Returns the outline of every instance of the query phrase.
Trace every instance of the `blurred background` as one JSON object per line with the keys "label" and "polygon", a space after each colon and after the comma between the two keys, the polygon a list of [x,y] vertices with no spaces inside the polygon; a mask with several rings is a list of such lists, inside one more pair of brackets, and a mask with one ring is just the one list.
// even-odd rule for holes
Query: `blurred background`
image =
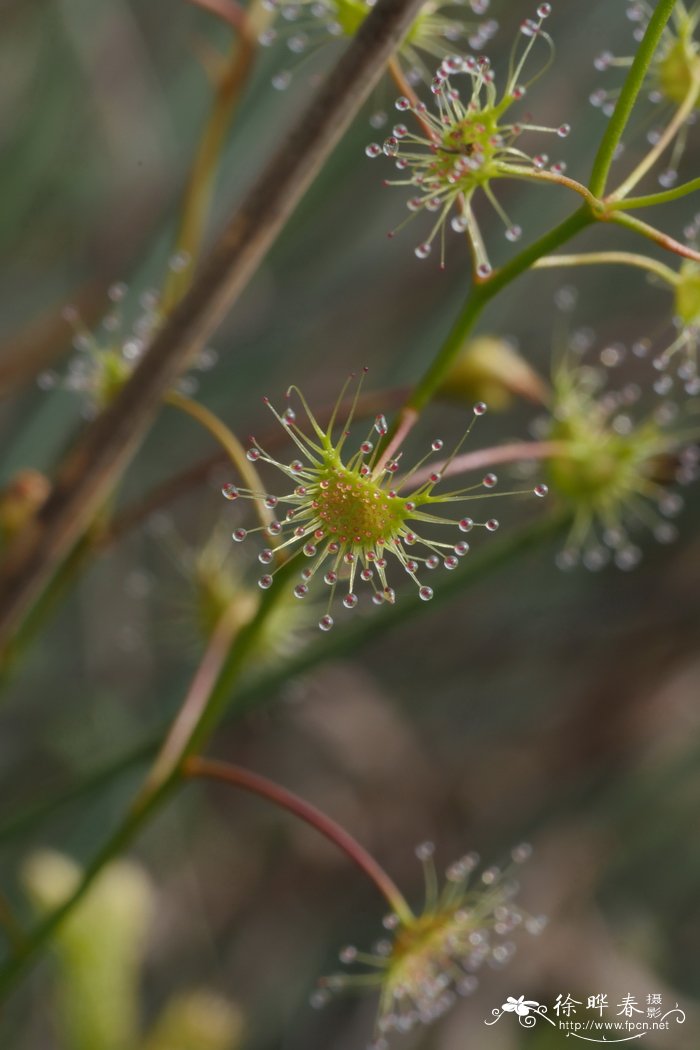
{"label": "blurred background", "polygon": [[[558,996],[662,994],[666,1009],[679,1002],[689,1019],[674,1031],[644,1038],[650,1047],[696,1048],[700,1030],[700,651],[700,499],[691,487],[676,544],[662,547],[643,534],[644,559],[634,571],[562,572],[554,565],[561,538],[542,544],[461,594],[270,690],[218,732],[208,751],[266,774],[325,809],[368,846],[417,905],[423,892],[415,844],[433,839],[441,867],[472,848],[496,863],[524,838],[536,849],[522,876],[522,906],[551,920],[538,940],[523,935],[509,969],[485,973],[477,991],[436,1026],[407,1036],[404,1045],[425,1050],[537,1050],[563,1045],[563,1034],[521,1028],[510,1018],[487,1030],[482,1020],[510,994],[550,1003]],[[66,380],[75,351],[63,307],[72,303],[103,342],[115,336],[100,326],[113,282],[126,282],[122,321],[127,330],[167,268],[181,193],[212,94],[202,59],[230,48],[230,30],[183,0],[1,0],[0,183],[1,483],[28,467],[50,472],[90,408]],[[208,586],[231,579],[239,595],[255,592],[255,551],[227,544],[235,514],[219,495],[230,470],[198,467],[97,557],[5,673],[0,744],[0,886],[26,922],[32,914],[21,872],[35,850],[51,846],[84,864],[125,810],[146,768],[142,759],[99,785],[92,776],[155,738],[183,696],[203,648],[202,551],[208,552]],[[370,1040],[376,1003],[372,997],[344,998],[317,1012],[308,1002],[318,975],[336,970],[338,949],[349,942],[368,948],[380,935],[383,903],[340,853],[283,812],[221,787],[188,786],[141,836],[132,857],[148,875],[138,998],[141,1031],[152,1031],[168,1002],[202,988],[231,1021],[219,1040],[195,1047],[351,1050]],[[422,216],[390,241],[385,234],[405,216],[405,192],[382,187],[388,162],[367,160],[363,146],[382,135],[369,121],[392,109],[396,90],[387,80],[376,89],[216,338],[189,388],[242,437],[270,425],[260,401],[298,383],[315,406],[332,404],[348,370],[370,365],[368,387],[396,406],[396,392],[420,376],[452,322],[467,285],[468,257],[461,238],[448,238],[447,268],[414,257]],[[528,273],[487,309],[479,331],[510,338],[542,376],[549,377],[553,353],[575,329],[586,327],[593,357],[610,344],[670,340],[670,296],[633,270]],[[574,128],[558,149],[573,176],[586,180],[605,120],[588,95],[617,74],[596,72],[592,61],[602,47],[628,55],[633,44],[624,0],[558,4],[549,24],[557,49],[554,67],[527,95],[536,122]],[[210,232],[213,236],[339,52],[333,43],[306,59],[281,93],[270,79],[296,62],[281,43],[261,53],[222,158]],[[119,509],[140,505],[153,488],[215,452],[208,436],[183,416],[165,408],[118,492]],[[8,1002],[0,1019],[0,1045],[15,1050],[73,1050],[60,1035],[57,965],[47,957]],[[569,213],[575,202],[565,190],[507,183],[501,198],[529,240]],[[469,447],[527,438],[538,410],[517,401],[480,422]],[[525,5],[514,0],[493,0],[491,13],[502,26],[488,53],[502,70]],[[457,436],[463,428],[463,405],[428,408],[417,441]],[[520,528],[544,508],[506,498],[494,504],[503,531]],[[640,150],[656,116],[646,104],[635,119],[620,169]],[[495,264],[513,252],[495,215],[480,209]],[[691,198],[658,212],[666,230],[678,238],[694,213]],[[596,228],[576,245],[641,249],[633,236]],[[33,808],[80,783],[82,794],[39,820]],[[627,354],[614,382],[652,374]],[[700,147],[692,133],[680,176],[697,172]],[[284,651],[307,644],[304,625],[281,642]],[[562,313],[560,288],[574,286],[573,309]]]}

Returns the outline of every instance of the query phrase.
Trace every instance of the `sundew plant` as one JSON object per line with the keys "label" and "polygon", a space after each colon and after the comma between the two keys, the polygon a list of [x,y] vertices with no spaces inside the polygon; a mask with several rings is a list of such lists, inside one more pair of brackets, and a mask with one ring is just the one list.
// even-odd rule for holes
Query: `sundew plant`
{"label": "sundew plant", "polygon": [[0,834],[0,1045],[19,1050],[251,1050],[365,1047],[553,1047],[567,1038],[695,1047],[700,1014],[697,807],[700,796],[698,477],[700,473],[700,142],[700,5],[674,0],[594,0],[589,4],[420,0],[112,0],[31,6],[10,0],[2,51],[5,144],[2,386],[4,455],[0,494],[0,660],[3,709]]}

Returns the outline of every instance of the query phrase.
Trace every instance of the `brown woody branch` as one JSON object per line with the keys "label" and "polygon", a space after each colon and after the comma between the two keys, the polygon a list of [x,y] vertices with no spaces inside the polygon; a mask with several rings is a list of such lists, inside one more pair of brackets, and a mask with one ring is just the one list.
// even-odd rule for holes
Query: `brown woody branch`
{"label": "brown woody branch", "polygon": [[420,0],[379,0],[276,154],[272,157],[223,231],[188,292],[165,321],[139,365],[109,408],[84,430],[59,467],[52,493],[39,514],[10,548],[0,569],[0,644],[6,641],[31,603],[94,516],[139,447],[165,393],[216,330],[371,89],[419,8]]}

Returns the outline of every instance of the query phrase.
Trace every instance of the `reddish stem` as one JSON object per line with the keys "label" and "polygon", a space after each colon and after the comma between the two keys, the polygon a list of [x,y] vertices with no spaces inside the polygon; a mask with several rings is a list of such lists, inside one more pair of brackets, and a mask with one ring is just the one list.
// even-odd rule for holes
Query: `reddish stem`
{"label": "reddish stem", "polygon": [[657,244],[666,250],[682,257],[690,259],[696,262],[700,262],[700,253],[691,247],[678,241],[674,238],[646,222],[625,212],[614,211],[605,216],[606,220],[631,229]]}
{"label": "reddish stem", "polygon": [[400,415],[396,429],[386,449],[381,455],[373,472],[374,476],[380,476],[385,465],[394,454],[401,446],[404,440],[419,418],[419,413],[414,409],[408,407],[403,409]]}
{"label": "reddish stem", "polygon": [[417,107],[420,105],[420,99],[411,85],[406,78],[397,58],[395,56],[389,59],[387,66],[390,75],[399,91],[411,102],[413,116],[420,125],[427,138],[432,141],[434,140],[434,134],[427,122],[423,120]]}
{"label": "reddish stem", "polygon": [[567,448],[563,442],[520,442],[497,447],[483,449],[458,456],[446,466],[434,463],[411,475],[410,482],[412,488],[416,488],[429,480],[431,474],[437,471],[446,477],[495,465],[525,460],[546,459],[561,454]]}
{"label": "reddish stem", "polygon": [[190,0],[191,3],[215,15],[233,27],[238,33],[247,30],[246,14],[245,9],[233,0]]}
{"label": "reddish stem", "polygon": [[184,700],[166,736],[135,805],[137,810],[144,799],[149,799],[174,772],[186,751],[187,745],[203,715],[213,689],[218,679],[235,636],[235,630],[231,618],[224,615],[217,625]]}
{"label": "reddish stem", "polygon": [[412,912],[403,895],[390,877],[371,855],[343,828],[329,817],[312,805],[286,789],[262,776],[229,763],[195,757],[187,760],[183,766],[183,773],[186,777],[218,780],[262,797],[292,814],[316,829],[319,833],[332,842],[371,880],[402,921],[411,921]]}

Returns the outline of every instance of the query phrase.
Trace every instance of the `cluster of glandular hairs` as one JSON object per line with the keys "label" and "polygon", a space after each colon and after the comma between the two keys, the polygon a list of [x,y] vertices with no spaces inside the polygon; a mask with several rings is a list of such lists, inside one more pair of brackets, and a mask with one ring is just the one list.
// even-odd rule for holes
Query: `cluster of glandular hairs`
{"label": "cluster of glandular hairs", "polygon": [[[438,106],[435,114],[422,101],[415,105],[405,96],[395,101],[398,111],[413,113],[424,130],[418,132],[398,123],[383,144],[371,143],[365,149],[370,159],[384,155],[393,158],[396,166],[403,174],[401,178],[387,181],[387,185],[411,187],[418,192],[406,203],[410,213],[435,213],[436,217],[427,238],[414,249],[420,259],[427,258],[439,233],[441,244],[441,262],[444,267],[444,236],[448,218],[453,230],[468,235],[479,276],[488,276],[492,269],[473,207],[475,195],[481,190],[503,222],[507,239],[515,242],[523,231],[509,219],[491,187],[496,179],[524,177],[549,167],[549,157],[545,153],[531,157],[520,148],[519,139],[524,132],[550,133],[563,139],[571,132],[568,123],[552,128],[530,123],[510,123],[506,117],[512,105],[525,97],[528,84],[521,82],[524,68],[536,40],[543,39],[552,51],[552,42],[541,26],[552,10],[550,4],[539,4],[536,19],[525,19],[515,45],[503,93],[499,94],[488,58],[454,55],[443,60],[430,86]],[[456,77],[467,78],[467,97],[463,99],[456,85]],[[549,170],[562,174],[563,163],[554,163]],[[524,39],[524,47],[517,46]]]}
{"label": "cluster of glandular hairs", "polygon": [[[499,28],[493,18],[478,22],[464,14],[467,8],[470,15],[484,15],[489,5],[488,0],[429,0],[420,7],[418,15],[398,48],[398,57],[405,74],[412,83],[429,80],[431,75],[427,62],[439,61],[462,42],[474,50],[483,48]],[[278,24],[261,33],[260,41],[263,46],[271,46],[281,38],[285,40],[287,48],[295,55],[306,55],[321,47],[326,40],[353,37],[373,6],[372,0],[268,0],[268,6],[279,12]],[[273,77],[272,84],[279,90],[285,89],[293,79],[291,70],[281,70]]]}
{"label": "cluster of glandular hairs", "polygon": [[[396,593],[387,573],[391,559],[415,582],[421,600],[431,600],[434,591],[424,579],[438,568],[454,570],[471,547],[465,537],[478,527],[494,533],[499,523],[494,517],[480,522],[470,517],[444,516],[454,505],[488,496],[497,483],[496,475],[488,472],[479,482],[464,488],[436,491],[477,418],[486,411],[485,403],[476,403],[466,432],[449,457],[431,468],[425,466],[427,460],[442,453],[443,441],[435,438],[427,455],[407,472],[401,474],[401,453],[383,456],[381,442],[389,434],[385,416],[377,416],[365,438],[350,449],[350,430],[361,384],[337,441],[333,436],[340,400],[325,431],[321,428],[301,394],[297,391],[312,433],[303,431],[291,406],[281,413],[264,399],[302,457],[287,463],[276,460],[254,439],[247,455],[250,462],[270,464],[288,478],[291,490],[279,496],[263,491],[255,492],[232,483],[222,488],[228,500],[243,498],[262,501],[268,510],[279,509],[278,517],[263,529],[235,528],[232,539],[241,543],[251,532],[262,531],[271,543],[258,554],[262,565],[279,567],[286,551],[305,564],[293,594],[305,599],[313,582],[321,578],[329,590],[328,607],[318,626],[327,632],[335,624],[330,609],[338,586],[345,590],[341,605],[350,610],[359,604],[358,588],[365,584],[375,605],[395,601]],[[260,588],[272,587],[275,567],[260,576]],[[452,539],[437,539],[430,534],[440,528],[454,532]],[[534,494],[546,496],[546,485],[535,486]]]}
{"label": "cluster of glandular hairs", "polygon": [[[558,559],[561,568],[570,568],[579,563],[594,571],[611,562],[620,569],[633,569],[643,554],[634,537],[641,527],[649,530],[659,542],[668,543],[675,539],[678,531],[672,521],[680,512],[684,503],[675,486],[688,484],[697,478],[700,456],[696,443],[699,432],[688,425],[691,416],[686,405],[675,400],[674,380],[668,373],[657,376],[649,393],[656,396],[656,403],[643,411],[644,389],[636,382],[627,380],[617,389],[610,388],[606,372],[621,366],[626,357],[626,348],[620,344],[605,347],[600,353],[601,368],[568,362],[555,374],[551,415],[542,419],[536,435],[556,443],[561,449],[548,462],[548,479],[554,496],[567,506],[573,518],[570,534]],[[651,346],[642,340],[631,348],[634,356],[645,357]]]}
{"label": "cluster of glandular hairs", "polygon": [[[648,99],[657,108],[659,122],[667,119],[669,112],[683,104],[691,91],[700,88],[700,43],[696,37],[700,14],[700,3],[690,7],[678,0],[662,35],[660,45],[654,55],[646,75],[645,88]],[[695,99],[686,123],[677,138],[668,164],[658,177],[659,183],[666,188],[672,186],[677,180],[679,164],[685,148],[688,128],[695,122],[700,104],[700,91],[696,91]],[[638,0],[631,0],[627,7],[628,18],[634,25],[634,37],[637,42],[641,40],[655,5]],[[600,87],[590,95],[590,102],[606,116],[611,116],[619,94],[619,88]],[[595,68],[602,72],[616,68],[628,68],[632,63],[634,55],[616,56],[606,49],[595,58]],[[653,126],[647,136],[651,146],[656,143],[662,131]]]}
{"label": "cluster of glandular hairs", "polygon": [[698,375],[698,346],[700,342],[700,265],[690,259],[682,264],[676,289],[674,323],[677,333],[671,344],[664,349],[656,361],[658,368],[663,369],[679,350],[683,354],[684,360],[679,373],[686,383],[686,393],[694,395],[700,394],[700,379]]}
{"label": "cluster of glandular hairs", "polygon": [[312,998],[313,1005],[323,1006],[332,993],[375,988],[381,992],[375,1036],[368,1050],[386,1050],[388,1033],[409,1031],[420,1024],[429,1024],[444,1014],[460,996],[470,995],[478,985],[477,972],[485,965],[500,967],[508,962],[516,950],[512,935],[521,929],[536,935],[545,927],[544,919],[529,916],[514,902],[519,888],[514,878],[514,867],[529,859],[532,847],[524,843],[512,851],[512,863],[505,872],[493,866],[479,872],[479,855],[470,852],[447,868],[444,886],[440,889],[433,857],[435,848],[430,842],[421,844],[416,851],[425,872],[425,903],[419,915],[390,913],[384,920],[385,936],[367,953],[349,945],[339,953],[342,964],[362,967],[362,972],[336,974],[322,979]]}
{"label": "cluster of glandular hairs", "polygon": [[[681,263],[673,290],[674,294],[673,322],[675,329],[675,337],[655,358],[655,366],[661,371],[665,370],[674,359],[680,358],[678,374],[685,384],[686,393],[695,397],[700,391],[700,378],[698,374],[698,347],[700,343],[700,264],[688,258]],[[684,234],[689,244],[696,249],[700,243],[700,213],[685,227]]]}
{"label": "cluster of glandular hairs", "polygon": [[[38,378],[39,387],[47,391],[60,385],[83,396],[84,416],[91,417],[110,402],[140,360],[147,346],[162,320],[159,291],[145,290],[136,300],[130,296],[128,286],[123,283],[116,283],[108,289],[110,308],[94,330],[88,329],[75,306],[67,306],[63,312],[64,318],[73,331],[73,348],[75,353],[69,362],[66,376],[52,371],[44,371]],[[194,369],[205,372],[217,362],[216,352],[208,348],[202,351],[194,365]],[[177,386],[180,393],[193,394],[197,387],[197,378],[190,373],[179,380]],[[188,263],[188,258],[181,253],[173,256],[170,261],[170,269],[176,272]]]}

